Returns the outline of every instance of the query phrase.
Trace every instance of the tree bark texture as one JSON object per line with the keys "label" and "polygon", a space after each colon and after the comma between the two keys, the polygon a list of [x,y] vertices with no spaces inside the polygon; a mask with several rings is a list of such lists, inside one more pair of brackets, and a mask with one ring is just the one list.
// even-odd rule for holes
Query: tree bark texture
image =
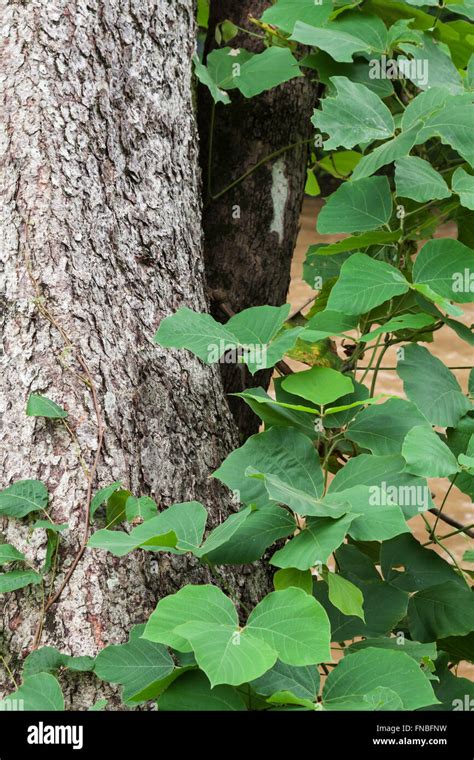
{"label": "tree bark texture", "polygon": [[[209,475],[236,444],[236,436],[217,370],[206,367],[186,352],[163,350],[151,342],[160,320],[183,305],[206,311],[202,250],[197,130],[192,106],[191,59],[195,45],[193,0],[25,0],[1,0],[3,46],[1,147],[3,196],[0,305],[2,338],[0,460],[2,488],[20,479],[41,479],[49,489],[51,518],[70,525],[61,542],[56,589],[81,545],[87,497],[87,480],[78,457],[78,445],[88,468],[98,453],[98,422],[90,386],[84,379],[86,365],[96,389],[99,415],[106,429],[93,490],[119,480],[136,495],[147,494],[156,499],[160,509],[177,502],[198,498],[209,508],[211,525],[221,521],[232,507],[228,498]],[[66,588],[46,616],[41,644],[50,644],[75,655],[94,654],[106,644],[125,641],[131,625],[145,621],[159,597],[207,577],[193,561],[158,554],[154,575],[141,551],[119,560],[102,551],[87,549]],[[0,652],[17,674],[22,657],[30,650],[42,607],[39,586],[2,596]],[[3,519],[3,535],[39,569],[45,554],[45,531],[28,529],[28,520]],[[76,441],[61,422],[25,416],[25,404],[31,391],[47,395],[70,412],[67,421]],[[81,710],[103,694],[94,676],[80,678],[81,689],[70,689],[69,702]],[[235,580],[236,592],[257,600],[264,591],[261,570]],[[14,688],[4,677],[3,694]]]}
{"label": "tree bark texture", "polygon": [[[216,105],[211,161],[211,195],[216,195],[270,154],[294,143],[298,146],[265,163],[242,182],[215,200],[207,198],[204,211],[205,255],[207,283],[213,300],[212,306],[215,318],[224,319],[218,303],[224,301],[236,312],[249,307],[266,304],[279,305],[285,302],[290,280],[290,267],[298,230],[299,219],[304,192],[309,139],[312,133],[310,118],[316,104],[317,88],[308,76],[291,81],[249,100],[235,90],[231,93],[232,105]],[[271,3],[266,0],[211,0],[209,28],[205,51],[210,52],[215,46],[215,26],[227,19],[255,33],[261,31],[247,20],[249,14],[258,18]],[[225,390],[229,393],[258,385],[268,386],[272,372],[264,371],[253,377],[240,365],[222,365],[222,373]],[[199,108],[199,122],[201,141],[201,163],[205,180],[204,187],[208,186],[209,140],[212,109],[211,99],[205,87],[200,87]],[[258,430],[259,421],[243,400],[230,397],[230,405],[244,439]],[[240,32],[228,45],[235,48],[246,48],[253,52],[261,52],[264,48],[260,40]]]}

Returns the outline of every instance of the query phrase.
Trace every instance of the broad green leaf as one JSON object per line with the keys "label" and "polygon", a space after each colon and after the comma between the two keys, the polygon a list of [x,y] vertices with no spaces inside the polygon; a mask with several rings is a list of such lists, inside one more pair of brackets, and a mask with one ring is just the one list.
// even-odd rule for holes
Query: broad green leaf
{"label": "broad green leaf", "polygon": [[69,523],[62,523],[60,524],[54,523],[49,520],[36,520],[31,527],[33,530],[38,529],[42,529],[56,533],[61,533],[69,528]]}
{"label": "broad green leaf", "polygon": [[436,643],[422,643],[408,639],[403,635],[399,636],[374,638],[368,638],[354,643],[345,649],[346,655],[368,648],[377,648],[401,651],[408,655],[420,663],[426,657],[431,660],[435,660],[437,656]]}
{"label": "broad green leaf", "polygon": [[434,199],[442,199],[450,197],[451,193],[443,177],[433,168],[429,162],[415,156],[407,156],[397,159],[395,169],[395,179],[397,196],[414,200],[420,203],[424,203]]}
{"label": "broad green leaf", "polygon": [[108,646],[101,650],[96,657],[94,671],[101,680],[111,683],[120,683],[123,687],[123,701],[133,700],[134,696],[170,675],[174,668],[174,663],[167,650],[163,645],[144,640],[140,636],[145,626],[135,626],[131,631],[128,643],[120,645]]}
{"label": "broad green leaf", "polygon": [[26,409],[26,416],[42,417],[54,419],[62,419],[67,417],[68,413],[60,406],[50,399],[40,394],[31,393],[28,398]]}
{"label": "broad green leaf", "polygon": [[386,401],[385,403],[371,406],[361,411],[350,425],[346,432],[346,437],[363,448],[368,449],[375,455],[382,456],[401,453],[403,442],[408,432],[413,428],[423,424],[430,429],[429,424],[415,405],[403,399],[394,398]]}
{"label": "broad green leaf", "polygon": [[191,351],[206,363],[211,363],[211,359],[215,353],[215,362],[229,349],[235,349],[236,343],[236,338],[226,327],[215,320],[208,314],[203,314],[192,311],[186,307],[182,307],[174,314],[162,320],[153,340],[161,346],[172,348],[185,348]]}
{"label": "broad green leaf", "polygon": [[[323,691],[323,703],[326,709],[336,710],[353,709],[361,709],[363,698],[377,688],[383,687],[392,690],[400,698],[403,710],[414,710],[433,704],[437,701],[430,682],[413,659],[403,652],[384,650],[376,648],[369,648],[344,658],[328,676]],[[367,709],[371,709],[368,704]]]}
{"label": "broad green leaf", "polygon": [[143,496],[139,498],[132,496],[130,496],[127,500],[125,505],[126,519],[130,522],[140,517],[144,521],[146,521],[157,515],[157,506],[154,500],[147,496]]}
{"label": "broad green leaf", "polygon": [[474,176],[467,173],[462,167],[458,167],[454,173],[452,179],[452,188],[454,193],[459,194],[461,205],[471,210],[474,210]]}
{"label": "broad green leaf", "polygon": [[403,115],[401,124],[402,130],[406,131],[417,125],[419,127],[424,126],[431,116],[442,110],[444,106],[450,97],[449,93],[446,89],[439,88],[433,88],[421,93],[411,100],[406,109]]}
{"label": "broad green leaf", "polygon": [[464,588],[464,582],[451,566],[435,552],[428,548],[423,547],[411,534],[404,534],[383,543],[380,556],[382,572],[385,578],[392,586],[410,592],[428,589],[433,586],[448,582],[456,584]]}
{"label": "broad green leaf", "polygon": [[276,476],[261,473],[249,468],[249,476],[255,477],[263,480],[268,493],[269,498],[273,501],[289,506],[292,510],[302,516],[325,517],[330,517],[336,519],[347,513],[350,509],[350,505],[342,499],[336,496],[331,498],[327,497],[317,498],[299,489],[293,487]]}
{"label": "broad green leaf", "polygon": [[120,489],[122,485],[121,481],[117,481],[109,485],[98,490],[91,501],[90,514],[91,520],[96,512],[103,504],[106,504],[113,494],[116,491]]}
{"label": "broad green leaf", "polygon": [[273,583],[276,591],[283,590],[290,587],[294,587],[299,588],[309,594],[312,594],[313,581],[310,570],[302,571],[295,568],[285,568],[277,571],[273,577]]}
{"label": "broad green leaf", "polygon": [[128,500],[132,495],[129,490],[120,488],[112,493],[107,502],[106,507],[106,520],[107,528],[113,528],[123,523],[126,519],[126,504]]}
{"label": "broad green leaf", "polygon": [[447,668],[447,662],[444,668],[437,667],[436,674],[439,679],[439,684],[434,682],[434,688],[437,698],[440,700],[441,704],[429,707],[430,711],[434,710],[445,711],[458,711],[471,710],[474,697],[474,683],[466,678],[457,677]]}
{"label": "broad green leaf", "polygon": [[353,391],[354,387],[351,378],[335,370],[324,367],[314,367],[309,370],[293,374],[284,379],[282,383],[283,388],[293,394],[313,402],[318,405],[325,405],[340,398]]}
{"label": "broad green leaf", "polygon": [[226,685],[214,686],[213,689],[204,673],[197,671],[191,671],[184,674],[173,682],[164,692],[158,700],[159,712],[176,711],[182,712],[191,711],[210,712],[233,711],[243,711],[247,709],[244,699],[237,689]]}
{"label": "broad green leaf", "polygon": [[380,335],[386,333],[393,333],[402,330],[420,330],[425,327],[433,325],[436,320],[432,317],[426,314],[405,314],[390,319],[385,323],[358,339],[362,342],[367,342]]}
{"label": "broad green leaf", "polygon": [[9,517],[21,518],[34,511],[44,510],[48,504],[48,492],[45,485],[41,481],[35,480],[20,480],[0,492],[0,514]]}
{"label": "broad green leaf", "polygon": [[[419,128],[415,127],[407,132],[403,132],[393,139],[388,141],[367,153],[358,164],[352,176],[352,181],[357,181],[363,178],[369,177],[381,168],[397,160],[407,156],[415,144]],[[448,196],[450,194],[448,189]]]}
{"label": "broad green leaf", "polygon": [[23,678],[28,678],[39,673],[48,673],[55,675],[61,667],[67,668],[76,672],[91,672],[94,668],[94,658],[87,656],[74,657],[63,653],[51,646],[46,646],[33,651],[26,657],[23,667]]}
{"label": "broad green leaf", "polygon": [[344,183],[330,196],[318,216],[317,231],[322,234],[363,232],[376,229],[389,222],[392,212],[392,201],[388,179],[384,177],[368,177],[357,181]]}
{"label": "broad green leaf", "polygon": [[385,262],[376,261],[364,254],[355,253],[342,265],[340,277],[331,292],[328,302],[328,308],[352,314],[363,314],[397,295],[408,292],[409,286],[401,272]]}
{"label": "broad green leaf", "polygon": [[439,137],[442,143],[449,145],[472,166],[474,162],[474,150],[472,138],[472,125],[474,117],[474,105],[466,102],[459,103],[450,101],[445,105],[443,109],[435,113],[426,121],[417,138],[417,144],[421,144],[434,137]]}
{"label": "broad green leaf", "polygon": [[193,59],[195,73],[200,82],[208,88],[215,103],[229,104],[231,101],[229,95],[223,90],[219,88],[207,67],[200,62],[198,57],[196,54]]}
{"label": "broad green leaf", "polygon": [[274,426],[286,428],[291,427],[303,433],[312,439],[316,439],[319,434],[315,431],[313,419],[306,413],[289,408],[285,405],[280,403],[271,397],[261,388],[253,388],[237,394],[233,394],[243,399],[250,407],[254,412],[265,424],[266,429]]}
{"label": "broad green leaf", "polygon": [[[374,245],[387,245],[398,241],[401,235],[401,230],[390,231],[384,230],[377,230],[363,233],[359,235],[349,237],[339,241],[322,246],[314,247],[314,255],[321,257],[331,256],[351,251],[360,251]],[[340,265],[344,262],[345,258],[340,256]],[[338,275],[340,270],[339,266],[333,275]],[[310,248],[308,255],[312,249]]]}
{"label": "broad green leaf", "polygon": [[326,577],[328,585],[328,594],[330,602],[345,615],[353,615],[359,617],[365,622],[363,604],[364,600],[363,595],[359,588],[339,574],[329,572]]}
{"label": "broad green leaf", "polygon": [[316,3],[312,0],[278,0],[275,4],[265,10],[261,18],[264,23],[273,25],[279,27],[283,32],[291,33],[296,22],[300,21],[317,26],[328,20],[332,10],[332,2],[326,0]]}
{"label": "broad green leaf", "polygon": [[401,43],[399,47],[406,53],[410,55],[410,60],[403,56],[399,56],[397,62],[402,74],[422,90],[427,90],[438,87],[445,88],[452,94],[461,93],[463,89],[462,78],[459,72],[449,56],[445,54],[438,43],[429,35],[423,34],[423,46],[407,43]]}
{"label": "broad green leaf", "polygon": [[17,550],[15,547],[10,544],[6,543],[4,544],[0,544],[0,565],[2,565],[11,562],[16,562],[25,560],[25,555]]}
{"label": "broad green leaf", "polygon": [[22,685],[14,692],[0,702],[0,709],[8,710],[9,702],[14,701],[16,702],[21,701],[24,710],[29,711],[49,712],[52,711],[63,711],[65,708],[63,695],[59,684],[56,678],[47,673],[39,673],[25,679]]}
{"label": "broad green leaf", "polygon": [[[364,86],[381,99],[385,99],[394,93],[393,86],[389,79],[373,78],[372,61],[378,62],[379,55],[375,54],[369,61],[367,56],[361,53],[361,57],[356,56],[353,62],[347,63],[336,62],[331,56],[319,49],[318,52],[312,53],[303,58],[300,65],[317,71],[319,81],[326,85],[327,96],[331,97],[337,92],[332,80],[335,76],[344,77],[354,83]],[[336,175],[339,179],[341,175]]]}
{"label": "broad green leaf", "polygon": [[232,489],[239,491],[241,503],[262,506],[269,503],[268,495],[264,483],[260,480],[246,477],[245,473],[249,466],[261,472],[276,475],[292,486],[300,489],[316,497],[321,497],[323,490],[323,476],[318,455],[314,448],[311,440],[296,430],[273,427],[266,432],[250,437],[243,446],[231,453],[213,476]]}
{"label": "broad green leaf", "polygon": [[244,522],[249,518],[253,511],[253,507],[246,507],[238,512],[230,515],[227,519],[213,530],[211,532],[201,546],[193,552],[197,557],[202,558],[211,553],[220,547],[228,543],[233,536],[241,527]]}
{"label": "broad green leaf", "polygon": [[403,348],[404,353],[403,358],[399,359],[397,372],[403,382],[406,395],[419,409],[431,424],[444,427],[449,426],[455,426],[459,419],[473,407],[464,395],[455,377],[440,360],[430,354],[424,346],[411,344]]}
{"label": "broad green leaf", "polygon": [[407,463],[407,472],[424,477],[448,477],[460,469],[455,456],[432,428],[423,425],[412,428],[406,435],[402,448],[402,455]]}
{"label": "broad green leaf", "polygon": [[474,270],[474,251],[456,240],[443,238],[429,241],[423,246],[416,259],[413,270],[414,283],[428,285],[431,289],[444,298],[460,303],[466,303],[474,301],[474,278],[471,274]]}
{"label": "broad green leaf", "polygon": [[411,596],[408,607],[408,624],[411,636],[415,639],[424,642],[431,641],[455,635],[465,635],[474,629],[474,595],[467,586],[462,586],[452,582],[446,582],[420,591]]}
{"label": "broad green leaf", "polygon": [[42,576],[38,573],[32,570],[14,570],[9,572],[0,574],[0,594],[6,593],[20,589],[30,585],[36,585],[42,583]]}
{"label": "broad green leaf", "polygon": [[[236,527],[230,535],[230,525],[225,525],[232,520],[233,516],[215,530],[216,536],[213,531],[200,549],[193,552],[198,556],[213,564],[247,564],[255,561],[263,555],[267,548],[277,541],[292,534],[296,527],[294,518],[288,511],[274,504],[269,504],[257,509],[250,509],[244,520],[232,522],[232,528]],[[223,542],[224,532],[227,538]],[[219,542],[216,548],[211,547]]]}
{"label": "broad green leaf", "polygon": [[192,551],[200,545],[207,517],[207,512],[199,502],[189,502],[181,504],[174,504],[155,517],[150,519],[134,528],[130,534],[113,530],[98,530],[89,538],[88,547],[106,549],[116,556],[122,556],[138,548],[143,548],[150,551],[169,551],[176,553]]}
{"label": "broad green leaf", "polygon": [[267,697],[279,692],[289,692],[299,698],[315,701],[319,692],[320,676],[317,667],[305,666],[296,667],[287,665],[281,661],[277,661],[273,668],[259,678],[253,681],[251,685],[257,693]]}
{"label": "broad green leaf", "polygon": [[296,568],[303,571],[316,566],[325,564],[330,556],[343,542],[351,523],[357,517],[350,513],[338,519],[308,517],[305,527],[296,537],[291,539],[284,547],[273,554],[270,564],[280,568]]}
{"label": "broad green leaf", "polygon": [[226,47],[213,50],[208,54],[206,61],[206,65],[210,75],[218,87],[223,90],[230,90],[237,88],[237,80],[240,75],[241,68],[243,64],[253,57],[252,53],[243,48],[239,49]]}
{"label": "broad green leaf", "polygon": [[335,61],[352,63],[353,59],[353,55],[357,52],[370,52],[371,48],[369,44],[363,40],[339,28],[340,25],[336,23],[330,23],[323,27],[316,27],[303,22],[304,21],[297,21],[294,27],[290,39],[303,45],[317,47],[328,53]]}
{"label": "broad green leaf", "polygon": [[325,338],[343,334],[351,331],[357,328],[358,321],[358,317],[353,315],[351,316],[335,311],[326,310],[320,312],[310,319],[307,327],[301,335],[301,339],[307,341],[317,341]]}
{"label": "broad green leaf", "polygon": [[332,77],[331,80],[337,90],[337,97],[326,97],[322,102],[321,109],[315,111],[312,120],[313,125],[321,132],[329,135],[329,139],[324,143],[324,150],[331,150],[339,147],[352,148],[356,145],[374,140],[383,140],[393,136],[395,130],[395,126],[392,115],[389,110],[376,94],[363,85],[354,83],[345,77]]}
{"label": "broad green leaf", "polygon": [[387,51],[391,51],[398,46],[398,43],[403,42],[410,42],[416,44],[422,44],[423,38],[421,32],[415,29],[409,28],[413,20],[400,19],[390,26],[387,37]]}
{"label": "broad green leaf", "polygon": [[340,30],[359,38],[365,42],[370,47],[371,51],[382,53],[386,50],[387,42],[387,29],[382,19],[375,15],[362,13],[358,10],[349,11],[339,16],[335,22],[328,24],[328,28]]}
{"label": "broad green leaf", "polygon": [[348,150],[350,151],[337,151],[321,159],[318,163],[318,167],[338,179],[347,178],[353,171],[362,157],[360,153],[356,151]]}
{"label": "broad green leaf", "polygon": [[240,92],[247,98],[251,98],[263,92],[297,77],[303,76],[297,61],[288,48],[275,46],[266,49],[263,53],[254,56],[242,65],[240,75],[235,81]]}

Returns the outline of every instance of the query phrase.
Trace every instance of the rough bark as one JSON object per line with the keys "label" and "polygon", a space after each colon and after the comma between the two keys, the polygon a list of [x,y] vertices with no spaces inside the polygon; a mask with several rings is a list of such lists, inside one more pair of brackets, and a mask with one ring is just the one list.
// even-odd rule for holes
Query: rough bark
{"label": "rough bark", "polygon": [[[216,195],[264,158],[286,146],[296,143],[300,145],[267,162],[234,188],[215,200],[207,199],[204,212],[206,274],[215,318],[224,319],[217,302],[224,301],[236,312],[249,307],[264,304],[279,305],[285,302],[290,279],[290,269],[304,193],[308,145],[303,142],[311,137],[310,117],[316,101],[316,87],[307,77],[291,81],[250,100],[246,99],[236,91],[232,91],[232,105],[216,105],[211,164],[211,194]],[[212,0],[206,49],[208,53],[215,45],[215,27],[226,18],[254,32],[259,30],[247,21],[249,13],[258,18],[271,3],[266,0]],[[258,385],[267,387],[272,372],[263,372],[252,378],[242,366],[223,365],[222,372],[225,390],[229,393]],[[201,162],[207,186],[211,100],[204,88],[200,88],[199,119],[201,142]],[[230,405],[243,438],[257,431],[259,421],[243,401],[230,397]],[[240,32],[228,45],[237,48],[245,47],[255,53],[264,49],[260,40]]]}
{"label": "rough bark", "polygon": [[[202,256],[197,135],[191,99],[191,57],[195,49],[193,0],[30,0],[26,2],[0,1],[4,33],[2,126],[0,134],[3,202],[0,300],[3,344],[0,408],[2,418],[0,459],[2,487],[25,478],[42,479],[50,491],[50,514],[55,521],[70,523],[60,550],[58,587],[81,542],[87,482],[69,434],[60,422],[25,417],[25,403],[30,392],[40,392],[62,405],[89,467],[98,449],[98,429],[90,390],[82,380],[85,360],[95,383],[105,435],[94,488],[119,480],[135,494],[150,494],[162,509],[175,502],[198,498],[210,509],[211,523],[217,524],[232,507],[210,475],[237,441],[217,370],[205,367],[188,353],[163,350],[151,343],[160,320],[183,304],[206,310]],[[74,654],[93,654],[106,644],[124,641],[132,624],[144,621],[159,597],[204,577],[194,563],[159,555],[152,575],[140,551],[121,560],[88,548],[60,599],[47,614],[42,641]],[[31,647],[41,608],[39,586],[3,596],[0,651],[14,669]],[[45,552],[45,531],[28,531],[27,520],[3,519],[4,536],[40,568]],[[87,678],[79,697],[74,689],[69,693],[75,707],[87,707],[102,692],[93,677]],[[258,570],[234,583],[247,597],[259,598],[263,577]],[[42,293],[40,304],[54,316],[55,326],[37,309],[35,287]],[[59,327],[69,336],[74,348],[67,351]]]}

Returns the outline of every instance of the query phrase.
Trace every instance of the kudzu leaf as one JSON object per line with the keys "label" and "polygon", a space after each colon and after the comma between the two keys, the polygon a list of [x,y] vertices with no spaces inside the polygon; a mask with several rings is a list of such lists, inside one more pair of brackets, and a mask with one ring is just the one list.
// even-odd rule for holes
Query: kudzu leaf
{"label": "kudzu leaf", "polygon": [[60,667],[64,667],[77,672],[91,672],[94,668],[94,658],[87,656],[74,657],[63,653],[51,646],[46,646],[33,651],[25,658],[23,669],[23,677],[28,678],[39,673],[45,673],[56,674]]}
{"label": "kudzu leaf", "polygon": [[296,22],[300,21],[317,26],[322,24],[329,19],[332,9],[332,2],[329,0],[323,0],[315,5],[314,0],[278,0],[275,4],[265,10],[261,18],[264,23],[273,25],[278,27],[285,32],[291,33]]}
{"label": "kudzu leaf", "polygon": [[465,635],[474,629],[474,597],[467,585],[462,585],[452,582],[447,582],[419,591],[411,596],[408,607],[408,624],[410,633],[413,638],[422,642],[427,642],[455,635]]}
{"label": "kudzu leaf", "polygon": [[49,712],[50,711],[64,711],[65,707],[64,702],[64,698],[59,683],[55,677],[47,673],[39,673],[25,678],[23,684],[14,692],[0,702],[0,709],[9,709],[9,703],[21,701],[24,710],[29,711]]}
{"label": "kudzu leaf", "polygon": [[135,695],[151,687],[171,674],[174,669],[174,663],[167,650],[163,645],[139,638],[145,627],[141,625],[133,627],[127,644],[107,646],[98,653],[95,662],[94,671],[101,680],[111,683],[120,683],[123,687],[123,701],[134,700]]}
{"label": "kudzu leaf", "polygon": [[126,519],[130,522],[140,517],[144,521],[151,519],[157,515],[157,506],[154,500],[147,496],[143,496],[138,498],[131,496],[126,500],[125,507],[125,513]]}
{"label": "kudzu leaf", "polygon": [[268,395],[266,391],[262,388],[252,388],[233,395],[243,399],[254,412],[265,424],[266,429],[274,426],[286,428],[291,427],[296,429],[313,439],[318,438],[318,433],[315,431],[313,419],[306,414],[280,403]]}
{"label": "kudzu leaf", "polygon": [[338,574],[329,572],[326,577],[328,585],[328,594],[330,602],[345,615],[352,615],[361,618],[365,623],[364,612],[364,602],[363,595],[360,589],[344,577]]}
{"label": "kudzu leaf", "polygon": [[164,347],[179,348],[185,348],[191,351],[207,364],[211,363],[211,353],[214,349],[216,355],[215,362],[227,349],[236,347],[236,338],[226,327],[215,320],[208,314],[197,313],[186,307],[182,307],[174,314],[162,320],[153,341]]}
{"label": "kudzu leaf", "polygon": [[405,314],[390,319],[385,323],[359,338],[359,342],[367,342],[380,335],[386,333],[391,333],[403,330],[420,330],[425,327],[435,324],[435,319],[426,314]]}
{"label": "kudzu leaf", "polygon": [[446,366],[423,346],[411,344],[403,348],[403,357],[398,360],[397,372],[403,382],[406,395],[419,409],[431,424],[444,427],[449,426],[455,426],[461,417],[473,407],[464,395],[455,377]]}
{"label": "kudzu leaf", "polygon": [[288,692],[301,699],[306,699],[315,701],[319,692],[320,675],[317,667],[305,666],[296,667],[287,665],[281,661],[277,661],[275,665],[261,677],[253,681],[251,685],[257,693],[266,696],[271,696],[279,692]]}
{"label": "kudzu leaf", "polygon": [[34,511],[44,510],[48,504],[48,492],[45,485],[41,481],[35,480],[20,480],[0,492],[0,514],[9,517],[21,518]]}
{"label": "kudzu leaf", "polygon": [[233,711],[243,711],[247,709],[244,699],[237,689],[227,685],[221,685],[212,687],[204,673],[197,671],[191,671],[184,674],[173,682],[160,697],[158,704],[160,712],[173,711],[185,712],[190,711],[210,712]]}
{"label": "kudzu leaf", "polygon": [[407,463],[406,471],[425,477],[447,477],[455,473],[460,469],[455,456],[432,428],[423,425],[412,428],[406,435],[401,452]]}
{"label": "kudzu leaf", "polygon": [[280,568],[295,568],[303,571],[316,566],[326,564],[329,557],[343,542],[351,523],[358,516],[350,513],[338,519],[310,517],[305,521],[305,526],[296,537],[292,538],[284,547],[273,554],[270,564]]}
{"label": "kudzu leaf", "polygon": [[36,585],[42,583],[42,576],[38,573],[32,570],[14,570],[9,572],[0,574],[0,594],[17,590],[25,587],[29,585]]}
{"label": "kudzu leaf", "polygon": [[318,167],[333,176],[337,179],[348,178],[355,168],[363,156],[357,151],[348,150],[350,151],[338,151],[322,158],[318,163]]}
{"label": "kudzu leaf", "polygon": [[[354,182],[364,178],[369,177],[381,168],[397,160],[407,156],[415,144],[419,128],[415,127],[407,132],[403,132],[393,139],[388,141],[367,153],[358,164],[351,178]],[[448,196],[450,194],[448,189]]]}
{"label": "kudzu leaf", "polygon": [[329,139],[324,142],[324,149],[328,151],[339,147],[352,148],[361,143],[366,143],[373,140],[383,140],[393,136],[395,130],[395,126],[391,112],[376,94],[363,85],[351,82],[347,77],[331,77],[331,81],[337,89],[337,97],[327,97],[322,101],[321,109],[314,112],[312,122],[316,129],[329,135]]}
{"label": "kudzu leaf", "polygon": [[52,522],[48,520],[36,520],[32,526],[32,529],[44,529],[51,532],[56,533],[62,533],[70,527],[68,523],[57,524]]}
{"label": "kudzu leaf", "polygon": [[350,511],[350,505],[338,496],[317,498],[297,488],[295,488],[278,477],[268,474],[260,473],[252,468],[247,468],[248,476],[263,480],[270,499],[288,506],[295,512],[302,516],[310,516],[329,517],[336,519]]}
{"label": "kudzu leaf", "polygon": [[403,56],[398,57],[397,62],[401,73],[421,90],[427,90],[437,87],[445,88],[452,94],[461,93],[463,88],[461,75],[449,56],[444,53],[439,44],[429,35],[423,33],[423,42],[422,46],[404,42],[399,45],[400,49],[411,56],[409,61]]}
{"label": "kudzu leaf", "polygon": [[338,23],[330,23],[323,27],[317,27],[308,24],[302,21],[297,21],[294,27],[290,40],[296,41],[303,45],[317,47],[327,52],[335,61],[352,63],[353,59],[353,55],[357,52],[362,53],[370,52],[371,48],[369,44],[362,39],[339,28]]}
{"label": "kudzu leaf", "polygon": [[213,50],[209,53],[206,60],[206,64],[209,74],[216,84],[218,88],[225,90],[235,89],[237,86],[236,79],[240,74],[240,67],[247,61],[254,57],[252,53],[243,48],[239,49],[227,47]]}
{"label": "kudzu leaf", "polygon": [[381,567],[384,577],[392,586],[411,592],[425,589],[447,582],[454,583],[464,588],[464,582],[454,569],[435,552],[428,548],[424,547],[410,534],[404,534],[383,542],[380,555]]}
{"label": "kudzu leaf", "polygon": [[362,448],[368,449],[375,455],[383,456],[401,453],[403,442],[408,432],[416,426],[423,425],[430,428],[429,423],[414,404],[403,399],[393,398],[381,404],[371,406],[361,411],[349,426],[345,435],[349,440],[353,441]]}
{"label": "kudzu leaf", "polygon": [[[399,697],[403,710],[414,710],[433,704],[437,701],[430,682],[414,660],[403,652],[384,650],[376,648],[369,648],[345,657],[328,676],[323,691],[323,703],[326,710],[362,709],[362,700],[376,689],[389,689]],[[367,709],[374,709],[374,704],[367,703]]]}
{"label": "kudzu leaf", "polygon": [[[388,179],[384,177],[367,177],[359,180],[344,183],[333,193],[329,197],[318,216],[317,229],[320,234],[345,233],[357,233],[374,230],[388,223],[392,214],[392,201]],[[343,309],[339,309],[344,313],[354,313]]]}
{"label": "kudzu leaf", "polygon": [[433,168],[429,162],[415,156],[408,156],[397,159],[395,169],[395,179],[397,195],[406,198],[422,203],[435,199],[442,199],[450,197],[451,193],[443,177]]}
{"label": "kudzu leaf", "polygon": [[474,104],[467,102],[454,102],[450,100],[441,110],[436,112],[427,119],[417,136],[417,144],[421,144],[434,137],[438,137],[443,144],[450,145],[465,160],[472,166],[474,162],[474,149],[472,143],[472,125],[474,117]]}
{"label": "kudzu leaf", "polygon": [[454,173],[452,179],[452,189],[460,198],[461,205],[471,210],[474,210],[474,177],[466,172],[462,167],[458,167]]}
{"label": "kudzu leaf", "polygon": [[404,636],[394,636],[392,637],[368,638],[354,643],[345,649],[345,654],[350,654],[369,648],[377,648],[401,651],[410,656],[420,664],[424,657],[434,661],[437,656],[437,652],[436,643],[422,643],[408,639]]}
{"label": "kudzu leaf", "polygon": [[68,413],[60,406],[50,399],[40,394],[31,393],[28,399],[26,409],[26,416],[43,417],[53,419],[62,419],[67,417]]}
{"label": "kudzu leaf", "polygon": [[363,314],[397,295],[401,295],[409,290],[409,285],[402,273],[390,265],[380,261],[376,261],[364,254],[355,253],[342,265],[340,277],[331,292],[328,302],[328,308],[352,314]]}
{"label": "kudzu leaf", "polygon": [[312,594],[313,580],[310,570],[302,571],[295,568],[285,568],[277,571],[273,577],[273,583],[276,591],[282,590],[291,587],[299,588],[309,594]]}
{"label": "kudzu leaf", "polygon": [[314,448],[311,440],[296,430],[273,427],[270,430],[250,437],[244,445],[230,454],[213,476],[232,489],[239,492],[241,502],[261,506],[270,503],[264,483],[254,478],[248,478],[245,474],[249,466],[259,471],[278,476],[291,485],[317,497],[322,495],[324,485],[322,472],[318,455]]}
{"label": "kudzu leaf", "polygon": [[443,297],[461,303],[474,302],[474,275],[471,281],[471,273],[474,269],[474,251],[458,241],[451,239],[437,239],[426,242],[416,258],[413,270],[414,283],[428,285],[431,289]]}
{"label": "kudzu leaf", "polygon": [[349,316],[341,312],[333,311],[327,309],[313,316],[308,322],[308,325],[300,336],[302,340],[309,341],[317,341],[325,338],[343,334],[351,331],[357,328],[358,322],[358,317],[353,315]]}
{"label": "kudzu leaf", "polygon": [[309,370],[293,374],[283,380],[282,385],[285,390],[293,394],[313,402],[318,405],[325,405],[340,398],[345,395],[352,392],[354,388],[351,378],[333,369],[322,367],[314,367]]}
{"label": "kudzu leaf", "polygon": [[13,545],[5,543],[7,544],[0,544],[0,565],[2,565],[10,562],[14,562],[21,561],[25,560],[25,555],[17,550]]}
{"label": "kudzu leaf", "polygon": [[274,46],[266,49],[263,53],[255,55],[241,66],[240,76],[235,78],[236,85],[242,94],[247,98],[251,98],[265,91],[273,88],[294,78],[303,76],[296,59],[288,48]]}
{"label": "kudzu leaf", "polygon": [[122,484],[119,480],[109,485],[98,490],[94,496],[91,502],[90,511],[90,516],[92,520],[96,511],[105,503],[110,499],[114,492],[121,488]]}
{"label": "kudzu leaf", "polygon": [[207,67],[201,63],[197,55],[195,55],[193,59],[195,73],[200,82],[208,88],[215,103],[229,104],[231,101],[229,95],[223,90],[219,88]]}

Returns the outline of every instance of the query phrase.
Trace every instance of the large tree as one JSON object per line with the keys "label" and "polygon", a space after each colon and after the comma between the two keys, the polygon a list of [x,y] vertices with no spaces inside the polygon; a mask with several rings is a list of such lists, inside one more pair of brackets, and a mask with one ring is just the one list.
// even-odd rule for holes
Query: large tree
{"label": "large tree", "polygon": [[[1,387],[1,463],[3,488],[20,479],[40,479],[48,486],[52,519],[70,524],[62,542],[50,602],[62,587],[60,598],[49,604],[41,631],[41,596],[38,586],[3,597],[1,651],[13,670],[35,643],[50,643],[74,654],[93,654],[107,643],[125,640],[132,624],[144,621],[158,595],[169,594],[201,572],[163,554],[154,577],[137,553],[121,560],[94,549],[80,554],[86,535],[91,492],[118,479],[135,494],[150,494],[161,507],[195,498],[203,500],[215,525],[233,506],[209,475],[236,443],[236,434],[217,370],[205,366],[187,353],[162,350],[151,341],[160,320],[184,304],[205,311],[197,132],[192,104],[191,61],[195,45],[193,0],[61,0],[18,2],[3,0],[1,13],[7,37],[2,68],[5,82],[2,131],[4,211],[2,221],[2,327],[4,354]],[[30,531],[24,522],[3,519],[4,535],[39,566],[45,554],[45,531]],[[67,425],[25,415],[25,404],[31,392],[48,396],[68,410]],[[257,574],[240,578],[246,596],[258,596],[261,579]],[[91,704],[95,682],[91,679],[88,693],[73,702],[77,707]],[[62,581],[81,556],[64,589]]]}

